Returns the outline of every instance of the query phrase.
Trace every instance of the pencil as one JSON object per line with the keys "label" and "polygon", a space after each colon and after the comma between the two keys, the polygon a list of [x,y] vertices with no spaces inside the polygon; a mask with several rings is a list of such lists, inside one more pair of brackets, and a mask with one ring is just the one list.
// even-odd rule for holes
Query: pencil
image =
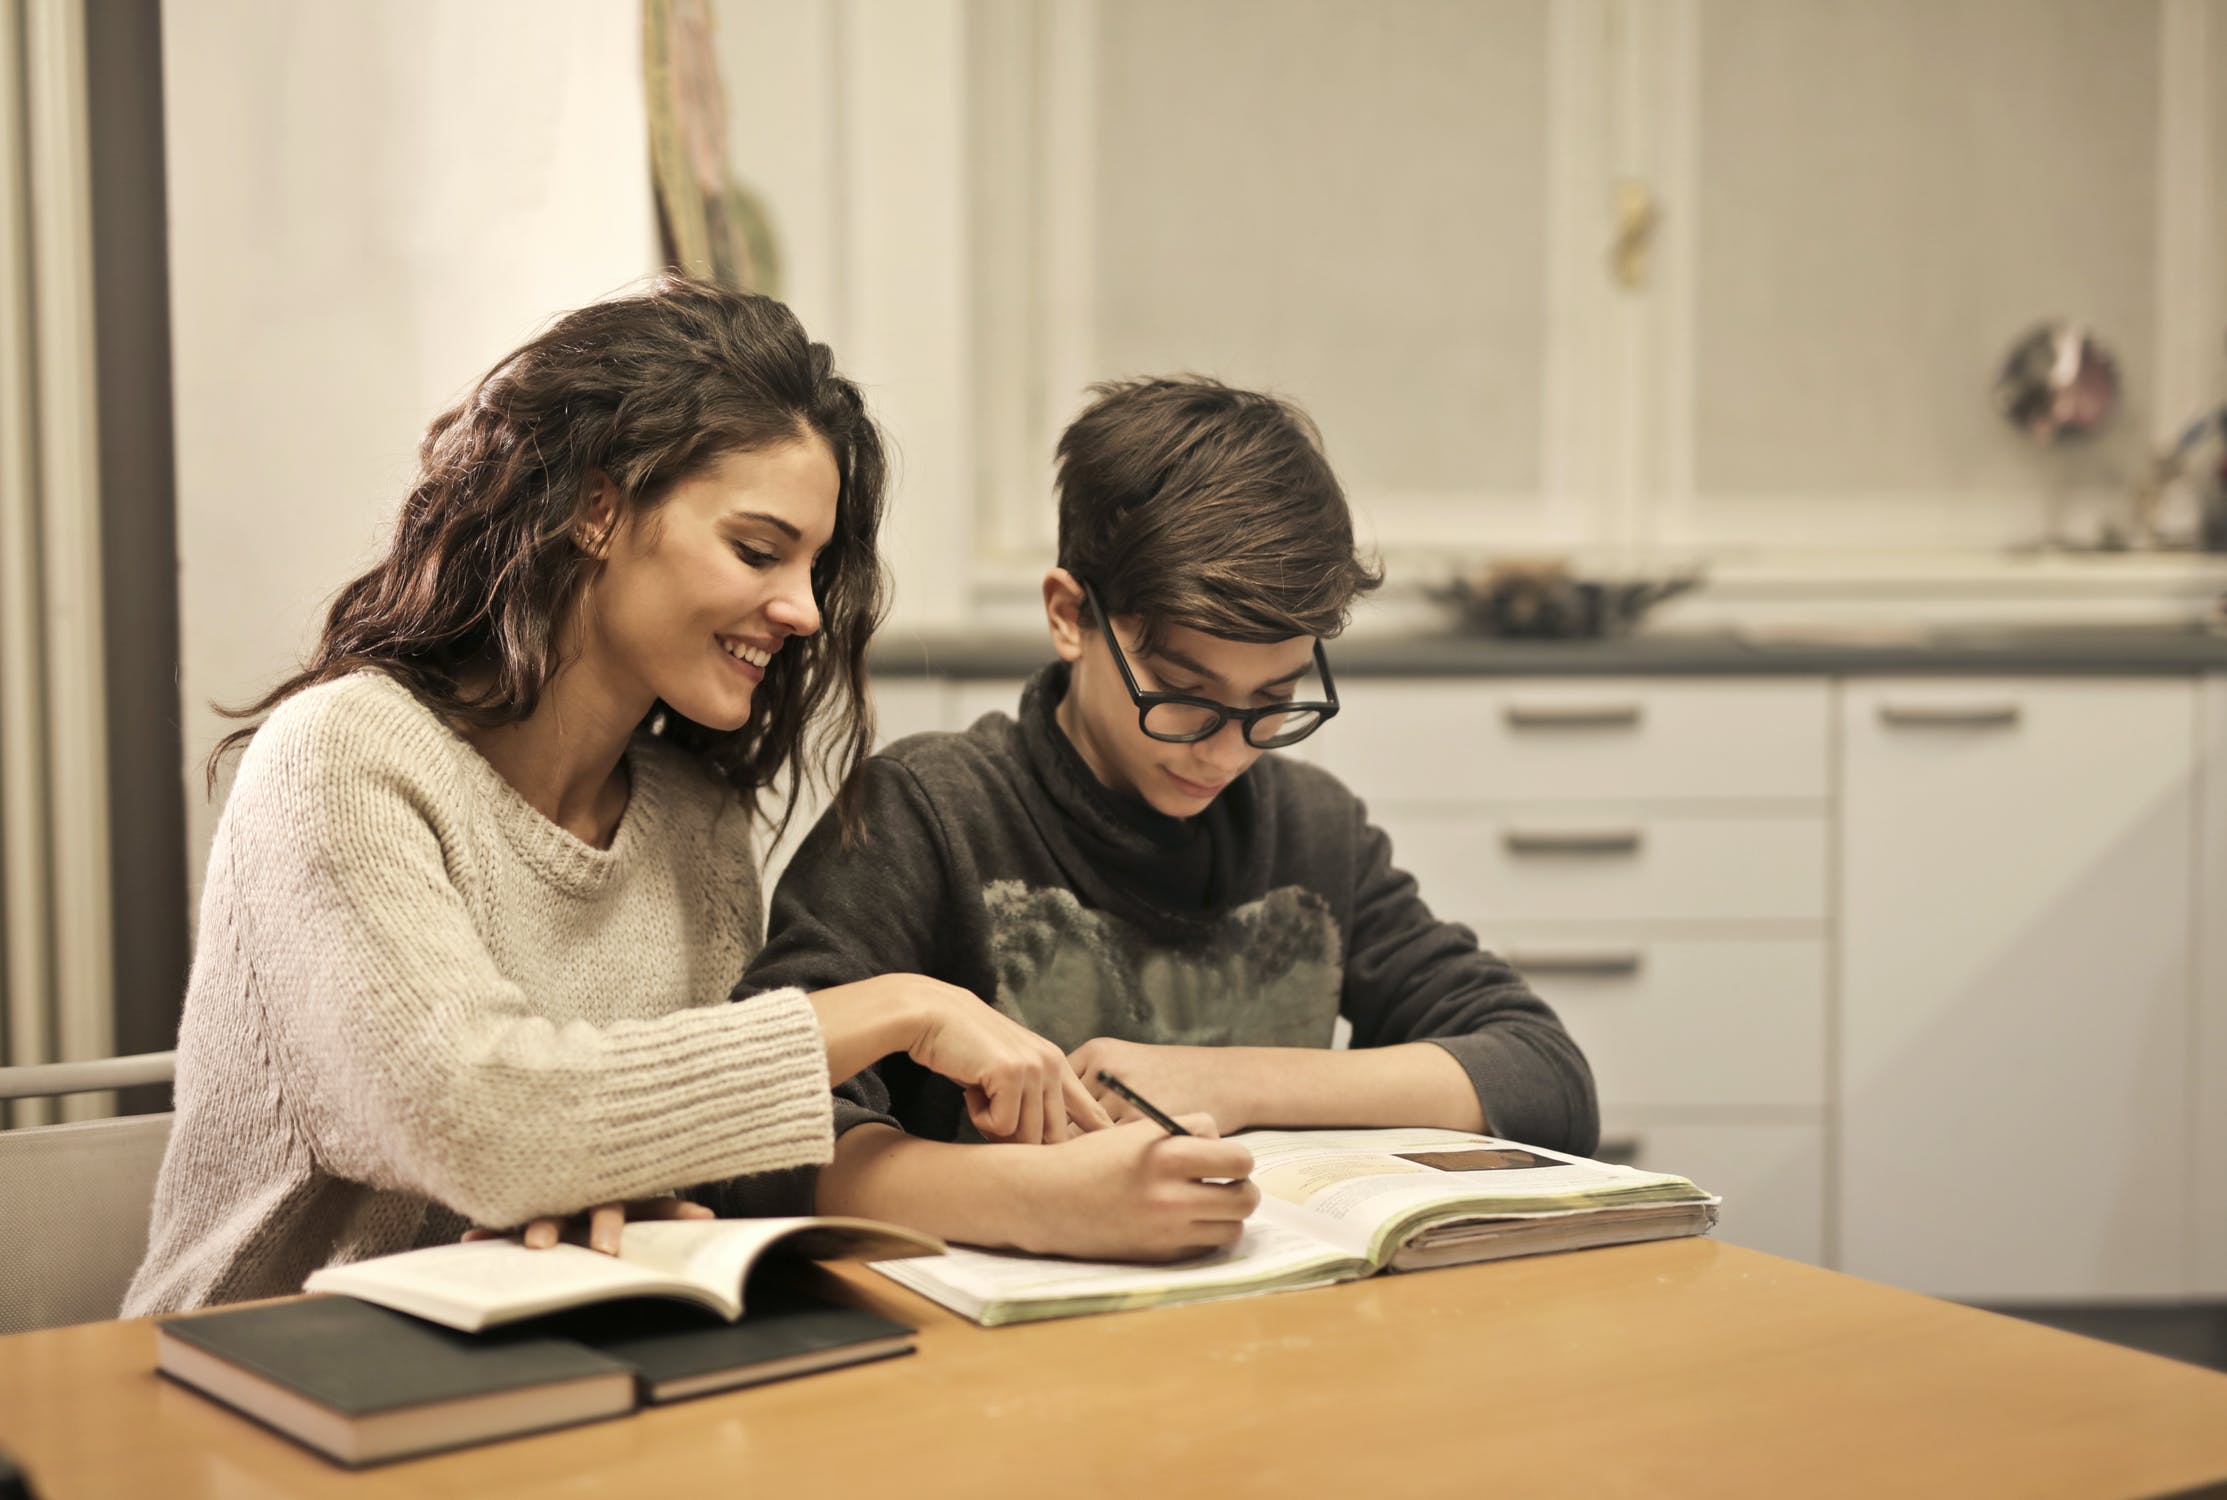
{"label": "pencil", "polygon": [[1185,1136],[1192,1134],[1164,1112],[1105,1070],[1099,1070],[1096,1075],[1099,1081],[1118,1094],[1150,1119],[1172,1135]]}

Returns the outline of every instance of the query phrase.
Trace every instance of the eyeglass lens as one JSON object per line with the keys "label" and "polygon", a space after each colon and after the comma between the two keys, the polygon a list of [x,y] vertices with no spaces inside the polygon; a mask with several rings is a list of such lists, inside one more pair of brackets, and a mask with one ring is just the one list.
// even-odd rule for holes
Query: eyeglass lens
{"label": "eyeglass lens", "polygon": [[[1156,737],[1181,742],[1205,738],[1219,727],[1222,717],[1216,710],[1198,705],[1178,703],[1151,704],[1144,717],[1145,732]],[[1318,710],[1304,709],[1262,716],[1249,724],[1246,737],[1256,748],[1273,748],[1294,743],[1311,733],[1324,719]]]}

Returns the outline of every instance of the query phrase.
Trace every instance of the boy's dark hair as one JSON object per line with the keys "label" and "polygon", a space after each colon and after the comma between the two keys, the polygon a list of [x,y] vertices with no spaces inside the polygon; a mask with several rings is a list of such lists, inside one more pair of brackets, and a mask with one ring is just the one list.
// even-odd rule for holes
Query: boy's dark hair
{"label": "boy's dark hair", "polygon": [[1166,626],[1179,625],[1230,640],[1265,643],[1299,636],[1332,637],[1343,631],[1354,597],[1379,586],[1383,573],[1357,555],[1347,500],[1321,449],[1319,434],[1302,410],[1281,399],[1196,376],[1108,382],[1091,387],[1096,400],[1065,430],[1057,445],[1058,564],[1091,584],[1108,613],[1141,616],[1141,648],[1155,650]]}

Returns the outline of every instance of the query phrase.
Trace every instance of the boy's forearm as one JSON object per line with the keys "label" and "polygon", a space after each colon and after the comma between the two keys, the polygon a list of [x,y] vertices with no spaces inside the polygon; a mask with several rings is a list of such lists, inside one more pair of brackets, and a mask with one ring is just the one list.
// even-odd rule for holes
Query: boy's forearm
{"label": "boy's forearm", "polygon": [[1424,1041],[1384,1047],[1347,1050],[1246,1047],[1223,1049],[1233,1069],[1230,1084],[1242,1099],[1241,1116],[1246,1125],[1259,1127],[1424,1126],[1488,1133],[1487,1116],[1467,1069],[1446,1049]]}
{"label": "boy's forearm", "polygon": [[1012,1209],[1027,1198],[1010,1167],[1012,1153],[1044,1148],[954,1144],[917,1139],[883,1124],[865,1124],[846,1132],[837,1142],[834,1160],[818,1173],[815,1211],[877,1219],[976,1246],[1022,1249],[1023,1233]]}

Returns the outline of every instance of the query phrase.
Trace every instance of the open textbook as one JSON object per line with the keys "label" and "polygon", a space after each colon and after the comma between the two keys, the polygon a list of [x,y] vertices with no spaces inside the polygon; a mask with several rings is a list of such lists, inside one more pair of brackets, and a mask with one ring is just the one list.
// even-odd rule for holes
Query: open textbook
{"label": "open textbook", "polygon": [[568,1308],[631,1297],[664,1297],[691,1301],[731,1321],[743,1316],[743,1285],[753,1265],[768,1252],[820,1260],[937,1255],[944,1247],[939,1239],[863,1218],[816,1217],[706,1220],[651,1220],[625,1225],[616,1257],[568,1244],[530,1250],[514,1239],[494,1239],[435,1246],[322,1269],[307,1278],[305,1291],[345,1294],[470,1333]]}
{"label": "open textbook", "polygon": [[1197,1259],[1161,1266],[1085,1261],[954,1248],[945,1256],[880,1262],[877,1272],[985,1326],[1122,1309],[1216,1299],[1358,1279],[1387,1268],[1404,1271],[1512,1256],[1696,1234],[1714,1225],[1718,1200],[1682,1177],[1618,1166],[1484,1136],[1434,1129],[1251,1131],[1236,1137],[1251,1149],[1262,1200],[1238,1244]]}

